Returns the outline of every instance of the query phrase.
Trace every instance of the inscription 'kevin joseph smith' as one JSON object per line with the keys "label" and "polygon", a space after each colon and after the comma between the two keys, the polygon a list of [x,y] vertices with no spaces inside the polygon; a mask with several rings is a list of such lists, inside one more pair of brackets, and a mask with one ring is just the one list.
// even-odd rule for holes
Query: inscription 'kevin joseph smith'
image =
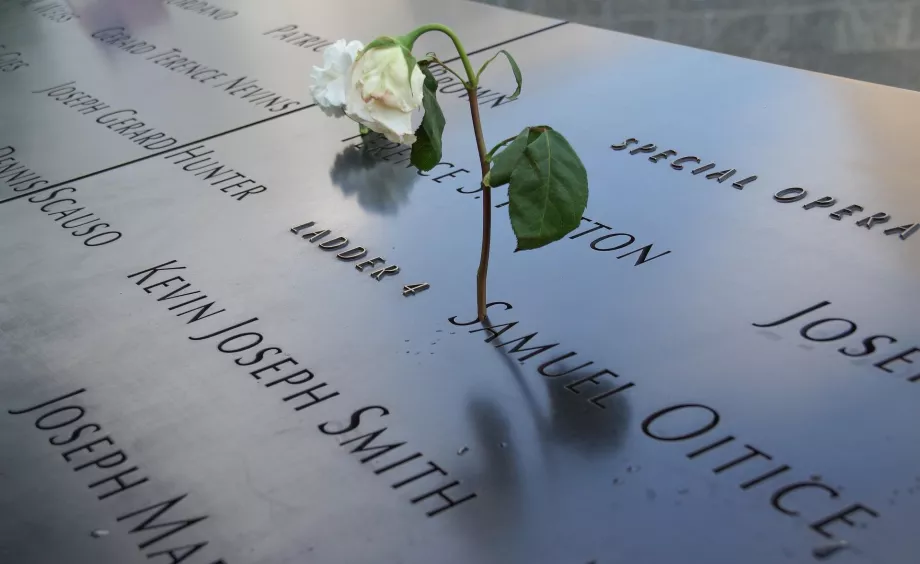
{"label": "inscription 'kevin joseph smith'", "polygon": [[[340,446],[348,448],[349,453],[358,455],[361,465],[370,463],[375,475],[384,475],[392,489],[409,493],[409,503],[422,504],[430,518],[477,498],[477,494],[456,491],[462,489],[460,480],[454,479],[447,469],[410,447],[405,440],[394,439],[389,427],[379,421],[391,415],[391,410],[383,405],[369,405],[352,410],[344,418],[328,419],[316,426],[323,435],[337,437]],[[192,341],[215,343],[217,351],[231,356],[235,365],[242,368],[261,386],[280,394],[282,401],[297,412],[309,409],[312,414],[332,404],[342,404],[343,394],[331,383],[323,380],[280,346],[272,344],[267,346],[264,330],[257,325],[259,318],[253,317],[245,320],[210,328],[206,334],[187,337]],[[177,315],[195,314],[187,320],[187,325],[226,313],[224,308],[209,311],[217,305],[199,290],[195,290],[186,277],[186,267],[171,260],[164,263],[129,274],[128,278],[144,291],[169,305],[174,300],[181,303],[167,308],[173,310],[201,302]],[[381,440],[386,434],[387,442]]]}

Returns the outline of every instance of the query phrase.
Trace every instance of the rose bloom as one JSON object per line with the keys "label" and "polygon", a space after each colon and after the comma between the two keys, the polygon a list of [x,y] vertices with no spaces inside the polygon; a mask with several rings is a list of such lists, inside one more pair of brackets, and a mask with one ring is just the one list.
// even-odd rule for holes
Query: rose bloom
{"label": "rose bloom", "polygon": [[314,66],[311,75],[313,82],[310,91],[314,100],[326,114],[332,117],[342,117],[347,99],[347,88],[352,66],[359,53],[364,47],[360,41],[349,41],[341,39],[323,50],[323,67]]}
{"label": "rose bloom", "polygon": [[411,78],[402,48],[398,46],[371,49],[359,55],[351,70],[345,112],[349,117],[373,131],[383,134],[391,141],[411,145],[416,139],[412,125],[412,113],[422,106],[424,75],[417,64],[412,67]]}

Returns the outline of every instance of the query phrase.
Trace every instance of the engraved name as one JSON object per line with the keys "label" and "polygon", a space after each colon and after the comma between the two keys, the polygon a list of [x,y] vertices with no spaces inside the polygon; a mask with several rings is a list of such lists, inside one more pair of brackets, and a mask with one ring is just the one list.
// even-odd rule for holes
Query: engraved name
{"label": "engraved name", "polygon": [[[63,186],[46,193],[35,194],[27,199],[34,204],[40,204],[39,209],[75,237],[81,238],[85,246],[96,247],[115,242],[122,237],[122,233],[111,229],[111,224],[104,222],[92,212],[80,205],[75,197],[78,189],[68,186]],[[0,181],[11,187],[14,192],[27,192],[34,188],[41,192],[40,186],[49,185],[49,181],[27,167],[14,156],[15,147],[9,146],[0,148]],[[68,197],[58,197],[64,193]]]}
{"label": "engraved name", "polygon": [[696,441],[718,429],[722,421],[721,415],[712,407],[695,403],[679,403],[656,411],[643,420],[642,431],[649,438],[669,444],[686,444],[689,450],[684,452],[686,459],[714,465],[710,467],[713,474],[737,481],[738,487],[745,492],[768,492],[770,506],[783,515],[806,521],[810,530],[827,539],[836,539],[846,533],[848,527],[866,526],[867,520],[880,517],[877,511],[861,503],[846,503],[841,493],[844,488],[828,485],[821,476],[811,474],[809,478],[789,478],[793,468],[787,464],[776,464],[773,455],[729,433],[716,440]]}
{"label": "engraved name", "polygon": [[12,50],[5,45],[0,44],[0,72],[5,73],[10,73],[25,67],[30,65],[25,61],[21,52]]}
{"label": "engraved name", "polygon": [[[443,94],[455,94],[457,98],[465,100],[469,98],[468,92],[460,80],[441,65],[437,64],[433,64],[429,66],[429,70],[440,85],[437,91]],[[488,108],[495,108],[519,100],[521,97],[511,99],[510,95],[486,89],[483,87],[477,87],[477,97],[478,105]]]}
{"label": "engraved name", "polygon": [[[581,221],[594,225],[586,229],[569,235],[567,239],[572,240],[594,233],[593,238],[583,239],[591,250],[599,252],[619,251],[614,258],[621,259],[635,255],[634,266],[640,266],[653,260],[671,254],[670,249],[653,254],[654,243],[636,244],[638,238],[633,234],[623,231],[614,231],[614,227],[584,216]],[[382,135],[372,134],[365,136],[359,143],[353,143],[351,147],[364,150],[370,155],[380,160],[394,164],[407,163],[406,168],[412,168],[409,155],[411,148],[388,140]],[[462,168],[450,162],[442,161],[436,165],[432,171],[438,170],[437,177],[417,169],[418,176],[430,177],[431,181],[440,184],[460,175],[464,177],[470,173],[469,169]],[[474,199],[479,199],[478,193],[483,190],[478,178],[473,186],[460,186],[455,189],[459,194],[472,195]],[[507,206],[510,202],[507,201],[493,205],[495,209]],[[360,137],[360,135],[343,139],[342,142],[348,142]]]}
{"label": "engraved name", "polygon": [[[213,88],[217,88],[229,95],[259,107],[263,107],[273,113],[302,105],[301,102],[283,96],[260,85],[258,79],[243,75],[209,85]],[[153,53],[144,59],[202,84],[231,76],[219,69],[203,64],[184,56],[180,48],[173,48],[165,51]],[[135,38],[125,32],[125,27],[111,27],[92,33],[93,37],[104,43],[114,46],[131,54],[145,54],[156,50],[155,46]]]}
{"label": "engraved name", "polygon": [[43,0],[22,0],[19,5],[27,7],[31,6],[31,11],[47,19],[56,23],[63,23],[75,18],[79,18],[65,3],[59,2],[46,2]]}
{"label": "engraved name", "polygon": [[245,174],[233,169],[217,160],[214,150],[208,148],[203,144],[196,145],[164,154],[163,158],[199,179],[218,189],[222,192],[239,201],[250,196],[266,192],[268,188],[264,185],[250,178]]}
{"label": "engraved name", "polygon": [[299,26],[295,24],[288,24],[265,32],[261,35],[267,36],[271,38],[299,48],[312,48],[314,52],[319,52],[327,46],[335,42],[306,32],[299,31]]}
{"label": "engraved name", "polygon": [[[790,478],[793,469],[789,464],[775,464],[773,455],[730,434],[711,441],[711,433],[721,426],[722,416],[712,407],[696,403],[677,403],[654,412],[643,420],[642,431],[645,436],[663,443],[686,443],[689,450],[684,453],[687,459],[713,465],[711,469],[714,474],[737,480],[741,491],[770,491],[769,502],[772,508],[786,516],[805,519],[812,531],[828,539],[838,538],[846,528],[864,524],[867,519],[880,517],[877,511],[861,503],[852,503],[839,507],[842,489],[827,484],[819,476],[811,475],[810,479]],[[620,375],[606,368],[597,371],[593,361],[581,362],[576,351],[557,355],[559,343],[539,344],[538,331],[511,340],[503,335],[514,329],[518,322],[494,324],[490,321],[458,321],[455,315],[447,320],[455,326],[479,326],[468,333],[484,332],[487,336],[484,341],[504,350],[509,356],[518,352],[517,361],[522,362],[538,357],[537,373],[562,385],[567,391],[585,398],[591,406],[606,409],[623,391],[639,389],[634,382],[624,382]],[[492,313],[511,310],[512,304],[498,301],[487,304],[487,309],[496,308]],[[696,440],[709,436],[705,441]]]}
{"label": "engraved name", "polygon": [[181,9],[219,21],[232,18],[238,15],[238,11],[228,10],[220,7],[208,2],[200,0],[166,0],[166,4]]}
{"label": "engraved name", "polygon": [[[570,393],[583,397],[592,407],[605,410],[612,397],[634,387],[635,383],[621,380],[620,375],[606,368],[598,369],[593,360],[586,361],[574,367],[570,366],[579,362],[577,351],[570,351],[564,354],[557,354],[559,350],[554,350],[552,354],[544,354],[560,346],[559,342],[540,344],[539,332],[533,332],[517,337],[518,330],[514,328],[520,323],[516,321],[498,324],[493,324],[489,321],[481,323],[475,319],[471,321],[458,321],[456,315],[447,320],[455,326],[471,326],[482,325],[478,328],[469,330],[470,334],[481,332],[486,334],[484,342],[492,344],[522,364],[539,356],[537,362],[542,362],[535,371],[544,377],[552,379]],[[497,301],[486,304],[487,313],[493,307],[500,307],[497,311],[508,311],[514,308],[509,302]],[[591,374],[585,375],[584,370],[592,366]],[[503,338],[503,334],[513,331],[510,335]]]}
{"label": "engraved name", "polygon": [[[337,437],[338,444],[372,470],[374,475],[384,475],[391,489],[401,491],[412,505],[419,504],[428,517],[434,517],[477,498],[477,493],[466,491],[444,466],[429,459],[405,441],[393,437],[397,433],[379,421],[391,415],[391,410],[382,405],[370,405],[351,410],[344,418],[347,423],[329,417],[316,427],[323,435]],[[207,334],[187,337],[190,341],[214,343],[218,352],[232,356],[235,367],[241,367],[259,386],[276,394],[285,405],[298,412],[308,409],[317,416],[328,406],[342,404],[345,395],[278,345],[269,344],[258,324],[259,318],[254,317],[210,330]],[[224,308],[216,309],[216,302],[192,287],[186,276],[186,267],[173,260],[129,274],[127,278],[168,307],[168,311],[181,310],[176,316],[191,315],[185,323],[210,323],[203,321],[227,312]]]}
{"label": "engraved name", "polygon": [[[177,143],[176,139],[136,118],[138,111],[131,109],[122,109],[108,112],[96,118],[95,122],[102,125],[120,135],[129,138],[135,143],[148,150],[154,150],[167,148]],[[92,95],[76,89],[74,80],[63,84],[31,92],[35,94],[43,94],[84,115],[88,115],[112,108]]]}
{"label": "engraved name", "polygon": [[[920,368],[912,367],[915,359],[920,360],[920,349],[916,346],[904,347],[891,347],[900,340],[887,334],[875,334],[863,337],[857,335],[858,327],[855,322],[843,317],[822,316],[828,311],[823,309],[832,304],[828,301],[823,301],[777,320],[761,323],[752,323],[755,328],[770,329],[786,326],[782,331],[797,328],[800,336],[808,342],[844,344],[836,351],[849,358],[864,358],[871,357],[875,368],[889,374],[896,374],[908,382],[915,383],[920,382]],[[853,340],[836,343],[853,336]],[[820,315],[810,315],[821,310]],[[787,325],[795,320],[793,325]]]}
{"label": "engraved name", "polygon": [[[130,462],[129,455],[116,442],[109,430],[99,423],[87,421],[88,406],[80,403],[87,389],[81,388],[75,391],[26,408],[7,410],[8,414],[25,419],[34,419],[35,429],[49,432],[48,443],[60,450],[64,461],[87,482],[87,486],[98,499],[103,502],[130,491],[135,495],[150,489],[151,481],[136,464]],[[176,509],[188,496],[187,492],[120,515],[115,520],[128,530],[128,535],[138,535],[138,549],[149,559],[168,557],[170,563],[177,564],[189,560],[188,564],[228,564],[224,559],[215,560],[200,552],[210,543],[192,535],[198,531],[194,526],[210,517],[200,514],[194,517],[180,517],[180,511],[187,515],[187,503],[180,509]]]}

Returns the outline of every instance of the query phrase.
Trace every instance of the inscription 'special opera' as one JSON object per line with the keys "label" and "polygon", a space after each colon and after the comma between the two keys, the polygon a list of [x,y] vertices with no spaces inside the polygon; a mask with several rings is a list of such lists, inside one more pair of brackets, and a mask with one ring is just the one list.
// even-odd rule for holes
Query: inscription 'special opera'
{"label": "inscription 'special opera'", "polygon": [[[920,199],[915,192],[920,94],[770,66],[473,4],[411,0],[349,0],[325,6],[289,1],[85,2],[0,1],[0,420],[0,562],[96,563],[595,562],[903,562],[920,550],[912,525],[920,510],[920,468],[916,408],[920,392],[917,267],[920,262]],[[375,136],[359,137],[352,123],[324,119],[307,95],[307,73],[325,44],[340,37],[367,38],[439,20],[456,29],[480,64],[502,47],[513,51],[527,78],[521,98],[510,102],[513,82],[496,72],[480,93],[487,142],[538,118],[561,126],[588,168],[593,193],[581,227],[552,248],[515,254],[504,192],[497,190],[488,324],[474,322],[473,295],[480,190],[463,87],[445,69],[434,69],[447,122],[442,162],[426,174],[410,167],[407,149]]]}

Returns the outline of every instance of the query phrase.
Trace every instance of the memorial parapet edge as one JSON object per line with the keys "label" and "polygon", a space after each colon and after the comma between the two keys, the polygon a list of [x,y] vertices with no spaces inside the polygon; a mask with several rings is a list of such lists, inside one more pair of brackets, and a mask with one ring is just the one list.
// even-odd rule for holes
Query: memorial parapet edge
{"label": "memorial parapet edge", "polygon": [[[88,562],[659,562],[690,559],[703,562],[902,562],[919,549],[912,527],[920,484],[914,421],[919,368],[916,287],[918,201],[910,182],[916,177],[917,95],[653,42],[569,24],[509,44],[527,79],[521,99],[489,107],[485,133],[520,129],[537,115],[558,125],[585,161],[593,190],[583,227],[563,242],[537,252],[518,252],[497,190],[488,325],[474,323],[472,274],[477,259],[478,189],[465,100],[452,94],[445,74],[440,96],[448,124],[442,164],[424,175],[408,166],[404,149],[374,137],[361,139],[347,120],[330,121],[314,108],[74,183],[74,192],[48,190],[2,205],[0,337],[0,394],[4,399],[0,446],[12,454],[0,496],[6,542],[18,562],[54,562],[73,555]],[[120,237],[94,246],[63,224],[91,212],[83,221],[118,221]],[[56,542],[38,542],[29,523],[44,523]],[[498,93],[510,88],[500,77],[484,86]]]}

